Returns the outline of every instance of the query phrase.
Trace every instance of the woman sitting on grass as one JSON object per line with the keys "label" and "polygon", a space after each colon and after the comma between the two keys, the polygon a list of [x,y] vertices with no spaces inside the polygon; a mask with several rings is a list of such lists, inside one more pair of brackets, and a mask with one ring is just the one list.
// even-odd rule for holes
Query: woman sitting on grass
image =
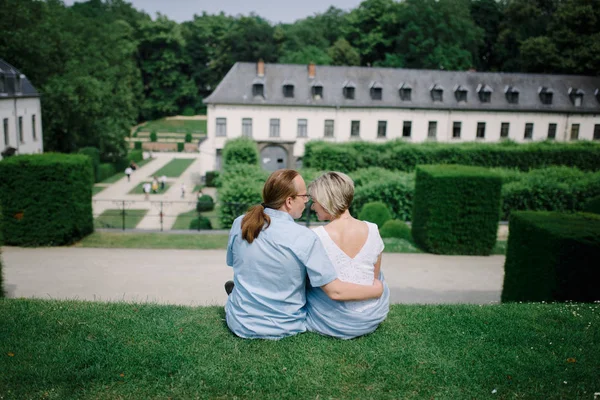
{"label": "woman sitting on grass", "polygon": [[377,280],[373,280],[367,285],[359,285],[340,281],[317,235],[309,229],[293,221],[302,216],[308,197],[305,182],[297,171],[284,169],[271,173],[263,188],[263,203],[249,209],[247,213],[235,220],[230,232],[227,254],[227,264],[233,267],[234,281],[225,283],[226,291],[230,294],[225,308],[227,324],[231,331],[240,337],[249,338],[277,339],[306,331],[306,280],[307,274],[313,285],[319,287],[324,296],[339,300],[363,300],[381,297],[384,286]]}
{"label": "woman sitting on grass", "polygon": [[335,267],[338,277],[341,281],[364,285],[372,285],[377,278],[384,284],[384,293],[380,298],[362,301],[335,301],[330,299],[321,288],[309,286],[307,296],[307,317],[306,322],[308,330],[335,337],[349,339],[373,332],[386,317],[389,310],[389,289],[380,270],[382,253],[384,245],[379,233],[377,225],[369,222],[357,220],[350,215],[349,208],[354,196],[354,183],[348,176],[339,172],[328,172],[318,178],[309,185],[309,192],[313,200],[313,209],[320,221],[327,220],[332,221],[324,227],[319,227],[314,230],[323,244],[329,258]]}

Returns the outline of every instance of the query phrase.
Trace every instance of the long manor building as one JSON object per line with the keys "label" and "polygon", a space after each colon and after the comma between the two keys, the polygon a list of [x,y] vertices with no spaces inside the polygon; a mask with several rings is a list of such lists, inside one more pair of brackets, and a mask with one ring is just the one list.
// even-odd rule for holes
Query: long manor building
{"label": "long manor building", "polygon": [[376,142],[399,139],[415,142],[431,140],[456,143],[470,141],[496,142],[505,139],[523,142],[547,140],[565,141],[586,140],[600,140],[600,78],[587,76],[510,73],[469,72],[360,67],[270,64],[259,63],[236,63],[205,102],[208,108],[207,138],[199,147],[203,157],[202,173],[220,168],[222,149],[228,139],[245,136],[257,141],[264,169],[270,170],[300,167],[305,143],[310,140],[341,142],[357,140]]}

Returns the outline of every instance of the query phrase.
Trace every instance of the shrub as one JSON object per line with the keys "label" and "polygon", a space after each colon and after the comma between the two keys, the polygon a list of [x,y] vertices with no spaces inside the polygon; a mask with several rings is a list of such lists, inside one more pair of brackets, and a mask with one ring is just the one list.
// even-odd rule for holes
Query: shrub
{"label": "shrub", "polygon": [[509,229],[510,233],[508,241],[503,289],[501,298],[503,302],[516,301],[573,301],[590,302],[600,299],[600,269],[597,264],[600,259],[600,216],[593,214],[564,214],[553,212],[528,212],[516,212],[511,215]]}
{"label": "shrub", "polygon": [[358,187],[367,185],[376,182],[380,182],[393,179],[399,175],[398,172],[378,167],[371,167],[367,168],[362,168],[352,172],[348,174],[354,182],[355,188]]}
{"label": "shrub", "polygon": [[128,155],[128,160],[137,163],[142,161],[143,159],[143,151],[139,150],[131,150]]}
{"label": "shrub", "polygon": [[2,246],[3,244],[1,236],[0,239],[0,299],[6,296],[5,295],[3,280],[3,276],[2,257]]}
{"label": "shrub", "polygon": [[102,163],[99,165],[98,172],[98,177],[97,181],[100,182],[116,174],[116,170],[113,164],[107,163]]}
{"label": "shrub", "polygon": [[593,198],[586,202],[582,210],[589,213],[600,214],[600,196]]}
{"label": "shrub", "polygon": [[243,137],[242,137],[226,141],[223,151],[223,160],[224,168],[227,169],[239,164],[259,165],[259,153],[255,142],[249,138]]}
{"label": "shrub", "polygon": [[177,142],[177,150],[178,152],[182,152],[184,150],[184,146],[185,146],[183,142]]}
{"label": "shrub", "polygon": [[157,140],[157,133],[156,131],[152,131],[150,134],[150,141],[152,142],[156,142]]}
{"label": "shrub", "polygon": [[208,187],[216,187],[216,180],[218,179],[219,175],[219,171],[208,171],[207,170],[205,179],[207,188]]}
{"label": "shrub", "polygon": [[303,157],[303,166],[309,168],[324,170],[333,170],[347,173],[347,172],[355,170],[360,167],[356,161],[359,154],[356,149],[346,146],[339,146],[330,144],[325,142],[313,141],[305,143],[305,153]]}
{"label": "shrub", "polygon": [[209,195],[204,194],[198,198],[196,209],[197,212],[202,212],[211,211],[213,210],[215,206],[213,198]]}
{"label": "shrub", "polygon": [[187,106],[183,109],[182,114],[184,116],[193,116],[196,114],[195,111],[194,107],[190,106]]}
{"label": "shrub", "polygon": [[250,206],[258,204],[262,201],[262,188],[269,174],[264,172],[261,179],[258,179],[259,175],[253,177],[235,176],[229,172],[222,175],[223,182],[219,192],[219,198],[221,202],[219,210],[219,216],[221,224],[224,229],[230,228],[235,218],[244,213]]}
{"label": "shrub", "polygon": [[93,169],[88,157],[81,155],[49,154],[14,156],[0,163],[0,205],[2,212],[2,235],[6,244],[20,246],[53,246],[73,243],[93,231],[92,202]]}
{"label": "shrub", "polygon": [[396,220],[390,220],[385,222],[380,230],[380,234],[382,238],[394,238],[403,239],[412,242],[412,236],[411,229],[404,221]]}
{"label": "shrub", "polygon": [[417,166],[414,204],[412,216],[412,232],[415,243],[424,250],[432,253],[443,254],[486,255],[490,254],[496,242],[501,198],[501,177],[483,168],[454,165]]}
{"label": "shrub", "polygon": [[407,173],[397,172],[393,178],[387,178],[384,180],[374,180],[355,189],[355,195],[350,211],[354,216],[367,203],[377,201],[385,203],[391,212],[393,219],[410,220],[412,211],[415,181],[413,173]]}
{"label": "shrub", "polygon": [[361,210],[359,214],[359,219],[371,222],[376,224],[380,228],[388,221],[392,219],[392,216],[387,206],[382,202],[372,202],[364,205]]}
{"label": "shrub", "polygon": [[190,222],[189,229],[192,230],[210,230],[212,229],[212,225],[210,220],[206,217],[202,216],[198,216],[198,217],[191,220]]}
{"label": "shrub", "polygon": [[134,143],[134,149],[137,150],[142,150],[142,142],[138,141],[137,141],[135,142]]}
{"label": "shrub", "polygon": [[185,143],[191,143],[192,141],[192,134],[188,132],[188,133],[185,134]]}
{"label": "shrub", "polygon": [[92,147],[83,147],[78,152],[79,154],[83,154],[89,157],[92,163],[95,182],[99,182],[99,174],[100,156],[100,152],[98,148]]}

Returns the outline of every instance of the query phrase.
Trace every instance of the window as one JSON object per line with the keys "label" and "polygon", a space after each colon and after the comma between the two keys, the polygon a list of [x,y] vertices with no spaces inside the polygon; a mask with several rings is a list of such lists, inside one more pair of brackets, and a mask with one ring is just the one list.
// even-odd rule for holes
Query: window
{"label": "window", "polygon": [[3,121],[3,130],[4,142],[5,146],[9,146],[9,131],[8,118],[4,118]]}
{"label": "window", "polygon": [[345,98],[348,99],[353,100],[355,97],[355,88],[353,87],[344,87],[343,91],[344,95]]}
{"label": "window", "polygon": [[489,103],[491,100],[491,95],[493,91],[493,90],[489,85],[485,84],[479,84],[476,90],[477,90],[479,98],[482,103]]}
{"label": "window", "polygon": [[378,121],[377,137],[380,138],[385,138],[386,136],[387,125],[387,121]]}
{"label": "window", "polygon": [[307,119],[298,119],[297,132],[297,136],[300,137],[307,137]]}
{"label": "window", "polygon": [[519,102],[519,90],[516,88],[511,86],[507,86],[505,90],[506,98],[509,104],[518,104]]}
{"label": "window", "polygon": [[593,140],[600,140],[600,124],[595,124],[594,127],[593,136]]}
{"label": "window", "polygon": [[428,128],[428,139],[435,139],[437,135],[437,121],[429,121]]}
{"label": "window", "polygon": [[23,124],[23,117],[19,116],[18,119],[18,134],[20,143],[24,143],[24,139]]}
{"label": "window", "polygon": [[334,137],[334,121],[332,120],[325,120],[324,125],[324,137]]}
{"label": "window", "polygon": [[5,74],[4,73],[0,71],[0,93],[4,93],[6,90],[5,78]]}
{"label": "window", "polygon": [[570,139],[573,140],[578,140],[579,136],[579,134],[580,124],[572,124],[571,129],[571,134]]}
{"label": "window", "polygon": [[434,88],[431,92],[432,100],[435,101],[443,101],[443,90]]}
{"label": "window", "polygon": [[461,133],[462,123],[460,122],[453,122],[453,126],[452,137],[455,138],[459,138],[461,137]]}
{"label": "window", "polygon": [[284,97],[289,98],[293,98],[294,96],[294,86],[290,84],[285,84],[283,87],[283,91]]}
{"label": "window", "polygon": [[382,88],[374,87],[372,88],[371,89],[371,98],[374,100],[382,100]]}
{"label": "window", "polygon": [[312,91],[313,99],[314,99],[318,100],[323,98],[323,86],[321,85],[315,85],[312,87]]}
{"label": "window", "polygon": [[584,91],[580,89],[574,88],[569,88],[568,90],[568,94],[571,101],[574,106],[579,107],[582,105],[583,98],[584,94]]}
{"label": "window", "polygon": [[524,139],[526,139],[531,140],[533,137],[533,123],[526,123],[525,126]]}
{"label": "window", "polygon": [[503,122],[501,123],[500,138],[508,138],[509,136],[509,123],[507,122]]}
{"label": "window", "polygon": [[250,118],[243,118],[242,121],[242,136],[247,137],[252,137],[252,119]]}
{"label": "window", "polygon": [[485,138],[485,133],[486,123],[484,122],[478,122],[477,125],[476,138],[481,139]]}
{"label": "window", "polygon": [[399,94],[402,101],[411,101],[411,88],[405,87],[403,87],[399,90]]}
{"label": "window", "polygon": [[280,119],[270,119],[270,129],[269,136],[272,137],[279,137],[280,135]]}
{"label": "window", "polygon": [[403,123],[403,127],[402,136],[405,137],[411,137],[412,123],[411,121],[404,121]]}
{"label": "window", "polygon": [[33,140],[36,141],[37,141],[36,124],[36,114],[32,115],[32,132]]}
{"label": "window", "polygon": [[553,91],[551,88],[545,87],[540,87],[538,91],[539,93],[540,100],[543,104],[548,105],[552,105]]}
{"label": "window", "polygon": [[467,102],[467,93],[468,93],[467,89],[459,85],[459,86],[456,87],[455,92],[455,97],[457,102]]}
{"label": "window", "polygon": [[226,136],[226,130],[227,132],[226,125],[226,118],[216,118],[216,136]]}
{"label": "window", "polygon": [[261,83],[257,83],[253,84],[253,95],[254,97],[259,96],[264,97],[264,85]]}
{"label": "window", "polygon": [[554,139],[556,138],[556,134],[557,124],[555,123],[550,123],[548,127],[548,133],[547,138],[550,139]]}
{"label": "window", "polygon": [[353,137],[359,137],[360,135],[360,121],[351,121],[351,131],[350,136]]}

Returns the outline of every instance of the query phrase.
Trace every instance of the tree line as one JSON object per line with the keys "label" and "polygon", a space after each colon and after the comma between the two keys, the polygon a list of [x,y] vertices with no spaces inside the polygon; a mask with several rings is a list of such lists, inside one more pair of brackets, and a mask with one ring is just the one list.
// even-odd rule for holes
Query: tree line
{"label": "tree line", "polygon": [[45,150],[71,152],[85,146],[98,147],[104,159],[125,152],[124,138],[134,123],[176,114],[193,114],[205,111],[202,99],[209,95],[235,62],[239,61],[308,64],[438,69],[599,75],[600,71],[600,0],[365,0],[357,8],[347,11],[331,7],[325,12],[287,24],[274,24],[257,15],[237,16],[201,14],[192,16],[190,21],[178,23],[160,14],[153,18],[122,0],[91,0],[68,7],[60,0],[0,0],[0,56],[26,74],[42,94]]}

